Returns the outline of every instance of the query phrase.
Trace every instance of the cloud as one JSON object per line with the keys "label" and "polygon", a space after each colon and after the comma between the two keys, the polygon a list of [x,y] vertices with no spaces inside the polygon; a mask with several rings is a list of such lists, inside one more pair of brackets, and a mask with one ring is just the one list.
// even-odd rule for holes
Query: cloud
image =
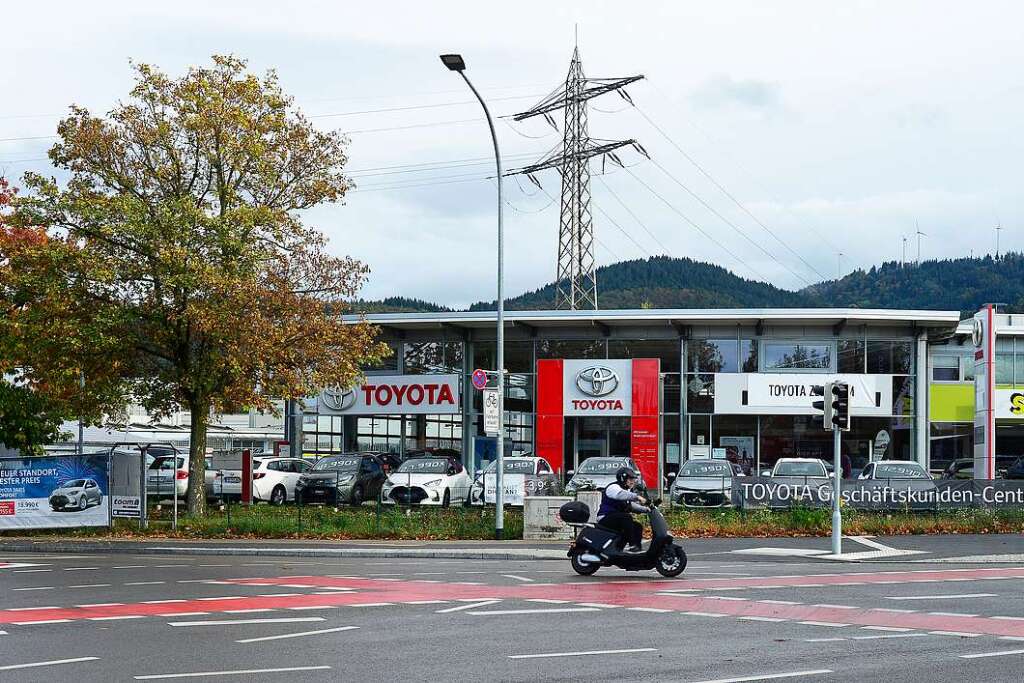
{"label": "cloud", "polygon": [[708,108],[724,108],[737,107],[758,110],[773,110],[782,107],[781,88],[779,84],[755,79],[736,80],[727,75],[711,78],[700,85],[690,94],[690,100],[697,106]]}

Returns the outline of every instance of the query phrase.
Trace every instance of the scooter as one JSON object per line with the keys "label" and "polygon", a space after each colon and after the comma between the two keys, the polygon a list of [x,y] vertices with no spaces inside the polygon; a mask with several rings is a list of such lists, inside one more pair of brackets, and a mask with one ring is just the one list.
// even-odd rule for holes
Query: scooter
{"label": "scooter", "polygon": [[591,512],[587,504],[577,501],[564,504],[559,513],[562,520],[575,528],[576,533],[567,553],[574,571],[583,576],[592,575],[602,567],[617,567],[630,571],[655,569],[663,576],[671,578],[678,576],[686,569],[687,557],[683,548],[675,544],[665,519],[657,507],[661,501],[651,502],[648,513],[652,531],[652,539],[645,550],[629,551],[624,549],[625,541],[616,532],[588,522]]}

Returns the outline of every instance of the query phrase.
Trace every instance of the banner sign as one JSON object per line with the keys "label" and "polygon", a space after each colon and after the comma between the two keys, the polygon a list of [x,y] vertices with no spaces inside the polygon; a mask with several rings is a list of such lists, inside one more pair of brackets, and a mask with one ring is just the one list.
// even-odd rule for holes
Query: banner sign
{"label": "banner sign", "polygon": [[306,412],[315,409],[320,415],[446,414],[458,414],[461,410],[459,374],[441,375],[368,375],[362,385],[348,389],[329,388],[324,390],[314,399],[304,400]]}
{"label": "banner sign", "polygon": [[568,359],[563,361],[563,415],[568,416],[632,416],[632,400],[633,384],[632,380],[633,360],[572,360]]}
{"label": "banner sign", "polygon": [[773,414],[806,415],[821,414],[812,407],[813,401],[822,398],[813,396],[811,387],[831,381],[843,381],[852,388],[850,399],[851,414],[855,416],[890,416],[893,411],[893,384],[892,375],[787,373],[719,373],[714,375],[714,413],[719,414]]}
{"label": "banner sign", "polygon": [[[502,479],[502,485],[504,493],[503,502],[508,505],[522,506],[526,488],[524,474],[504,473]],[[496,473],[484,474],[484,502],[490,504],[496,504]]]}
{"label": "banner sign", "polygon": [[109,454],[77,456],[55,456],[0,459],[0,529],[61,528],[92,526],[110,526],[110,505],[108,473],[109,467]]}
{"label": "banner sign", "polygon": [[141,496],[134,496],[114,495],[110,497],[111,499],[111,516],[118,518],[126,518],[141,519]]}
{"label": "banner sign", "polygon": [[[1018,508],[1024,505],[1024,480],[853,479],[842,481],[840,496],[844,506],[862,510],[889,511],[930,511],[965,508]],[[734,506],[745,509],[786,509],[792,507],[831,507],[833,488],[831,481],[818,477],[795,477],[774,478],[766,477],[733,477],[732,482],[732,502]]]}

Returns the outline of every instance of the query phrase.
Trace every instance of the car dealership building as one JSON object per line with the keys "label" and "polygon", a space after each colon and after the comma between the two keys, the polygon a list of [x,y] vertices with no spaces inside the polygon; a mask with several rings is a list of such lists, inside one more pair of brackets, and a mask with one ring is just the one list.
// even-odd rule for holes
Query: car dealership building
{"label": "car dealership building", "polygon": [[[659,464],[668,469],[691,457],[726,457],[754,473],[783,457],[821,457],[831,460],[832,436],[813,420],[810,387],[837,376],[854,386],[852,429],[842,434],[842,447],[856,468],[874,459],[910,459],[937,468],[929,454],[936,450],[942,459],[957,453],[948,434],[964,430],[962,418],[937,412],[938,426],[932,430],[929,402],[938,399],[946,410],[947,373],[933,384],[928,358],[960,357],[974,346],[958,347],[960,314],[956,312],[846,309],[734,309],[515,311],[506,313],[506,449],[541,454],[563,473],[590,455],[632,455],[645,471]],[[379,367],[367,370],[366,384],[347,392],[328,392],[307,405],[303,421],[304,450],[325,452],[362,449],[402,451],[433,446],[461,450],[470,469],[493,456],[494,441],[483,433],[481,393],[469,382],[473,369],[495,370],[495,312],[377,314],[366,316],[396,352]]]}

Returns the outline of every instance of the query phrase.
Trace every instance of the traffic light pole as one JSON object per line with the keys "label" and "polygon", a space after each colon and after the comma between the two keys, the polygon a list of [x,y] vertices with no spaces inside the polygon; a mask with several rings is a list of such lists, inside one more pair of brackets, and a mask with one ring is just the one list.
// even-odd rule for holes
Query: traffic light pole
{"label": "traffic light pole", "polygon": [[832,555],[840,555],[842,551],[842,521],[840,503],[840,493],[842,477],[841,448],[841,431],[839,425],[833,425],[834,454],[833,491],[832,506],[833,510],[832,519]]}

